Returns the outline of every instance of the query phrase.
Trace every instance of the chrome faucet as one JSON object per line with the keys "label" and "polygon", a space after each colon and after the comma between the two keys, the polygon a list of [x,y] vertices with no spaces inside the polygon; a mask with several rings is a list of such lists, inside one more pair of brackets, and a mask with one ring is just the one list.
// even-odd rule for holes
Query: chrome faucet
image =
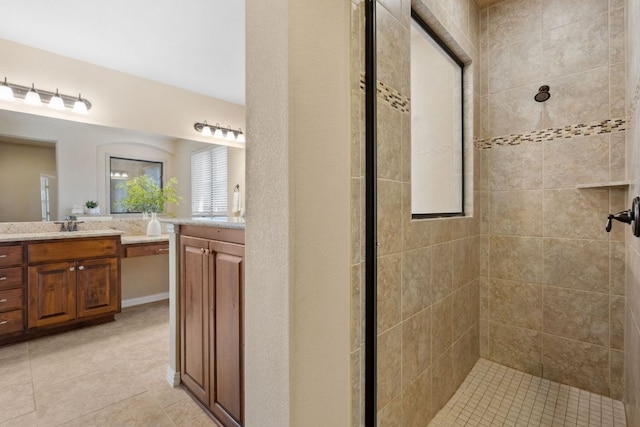
{"label": "chrome faucet", "polygon": [[78,224],[84,222],[82,221],[77,221],[77,217],[72,215],[73,216],[67,216],[64,221],[54,221],[55,224],[59,224],[61,225],[60,230],[62,232],[67,232],[78,231]]}

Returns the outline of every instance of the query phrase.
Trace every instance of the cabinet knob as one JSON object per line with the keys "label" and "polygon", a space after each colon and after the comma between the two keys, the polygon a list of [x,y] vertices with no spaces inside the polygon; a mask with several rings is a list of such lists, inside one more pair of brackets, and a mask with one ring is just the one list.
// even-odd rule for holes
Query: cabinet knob
{"label": "cabinet knob", "polygon": [[7,324],[9,322],[6,320],[2,320],[4,321],[0,321],[0,326]]}
{"label": "cabinet knob", "polygon": [[205,249],[204,248],[200,248],[201,253],[205,254],[203,253],[205,253]]}
{"label": "cabinet knob", "polygon": [[5,258],[8,256],[5,254],[0,254],[0,258]]}
{"label": "cabinet knob", "polygon": [[78,267],[78,269],[82,271],[83,269],[84,271],[85,267],[81,265],[81,266]]}
{"label": "cabinet knob", "polygon": [[0,303],[6,303],[7,301],[7,299],[5,298],[1,299],[0,298]]}
{"label": "cabinet knob", "polygon": [[7,277],[5,276],[0,276],[0,281],[3,281],[7,279]]}
{"label": "cabinet knob", "polygon": [[72,272],[75,271],[75,267],[70,267],[69,270],[70,271]]}

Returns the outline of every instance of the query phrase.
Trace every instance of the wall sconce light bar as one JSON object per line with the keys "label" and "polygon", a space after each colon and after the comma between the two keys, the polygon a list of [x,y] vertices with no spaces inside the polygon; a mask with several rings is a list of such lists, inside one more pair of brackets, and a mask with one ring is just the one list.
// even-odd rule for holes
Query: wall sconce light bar
{"label": "wall sconce light bar", "polygon": [[205,136],[212,136],[216,138],[222,139],[226,139],[228,141],[233,141],[242,143],[246,142],[245,137],[240,127],[237,130],[233,129],[229,126],[227,128],[221,127],[218,122],[214,125],[208,124],[206,120],[203,123],[197,122],[194,125],[194,129],[202,135]]}
{"label": "wall sconce light bar", "polygon": [[[78,96],[72,96],[59,93],[57,88],[54,92],[35,88],[33,84],[29,87],[7,82],[6,76],[4,81],[0,81],[0,100],[10,101],[16,98],[22,99],[30,105],[38,105],[47,104],[51,109],[63,110],[67,108],[79,114],[85,114],[92,106],[91,102],[84,98],[79,94]],[[31,101],[39,96],[40,103]],[[86,108],[81,108],[83,103]]]}

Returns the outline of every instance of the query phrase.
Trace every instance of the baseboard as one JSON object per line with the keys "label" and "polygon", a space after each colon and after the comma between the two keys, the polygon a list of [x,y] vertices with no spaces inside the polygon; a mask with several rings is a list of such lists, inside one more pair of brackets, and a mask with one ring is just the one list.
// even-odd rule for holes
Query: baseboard
{"label": "baseboard", "polygon": [[141,297],[128,299],[121,302],[121,307],[124,308],[154,302],[169,299],[169,292],[164,292],[162,293],[154,294]]}
{"label": "baseboard", "polygon": [[171,386],[176,387],[181,384],[180,383],[180,374],[179,372],[175,372],[171,367],[168,367],[167,370],[166,379]]}

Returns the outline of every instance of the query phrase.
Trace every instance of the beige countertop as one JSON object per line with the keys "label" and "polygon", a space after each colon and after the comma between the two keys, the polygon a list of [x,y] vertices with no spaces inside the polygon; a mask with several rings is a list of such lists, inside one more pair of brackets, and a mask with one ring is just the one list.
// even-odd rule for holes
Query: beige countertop
{"label": "beige countertop", "polygon": [[83,230],[85,231],[62,232],[58,231],[54,232],[44,232],[22,233],[14,233],[0,234],[0,242],[30,241],[35,240],[67,239],[91,237],[98,237],[122,235],[124,231],[114,230]]}
{"label": "beige countertop", "polygon": [[121,242],[123,245],[134,244],[148,243],[163,242],[168,242],[169,238],[169,234],[163,234],[159,236],[134,235],[123,235],[121,238]]}
{"label": "beige countertop", "polygon": [[245,229],[245,220],[240,218],[216,217],[212,218],[200,218],[196,219],[192,218],[163,218],[159,219],[161,222],[176,225],[187,225],[194,226],[211,227],[235,229]]}

